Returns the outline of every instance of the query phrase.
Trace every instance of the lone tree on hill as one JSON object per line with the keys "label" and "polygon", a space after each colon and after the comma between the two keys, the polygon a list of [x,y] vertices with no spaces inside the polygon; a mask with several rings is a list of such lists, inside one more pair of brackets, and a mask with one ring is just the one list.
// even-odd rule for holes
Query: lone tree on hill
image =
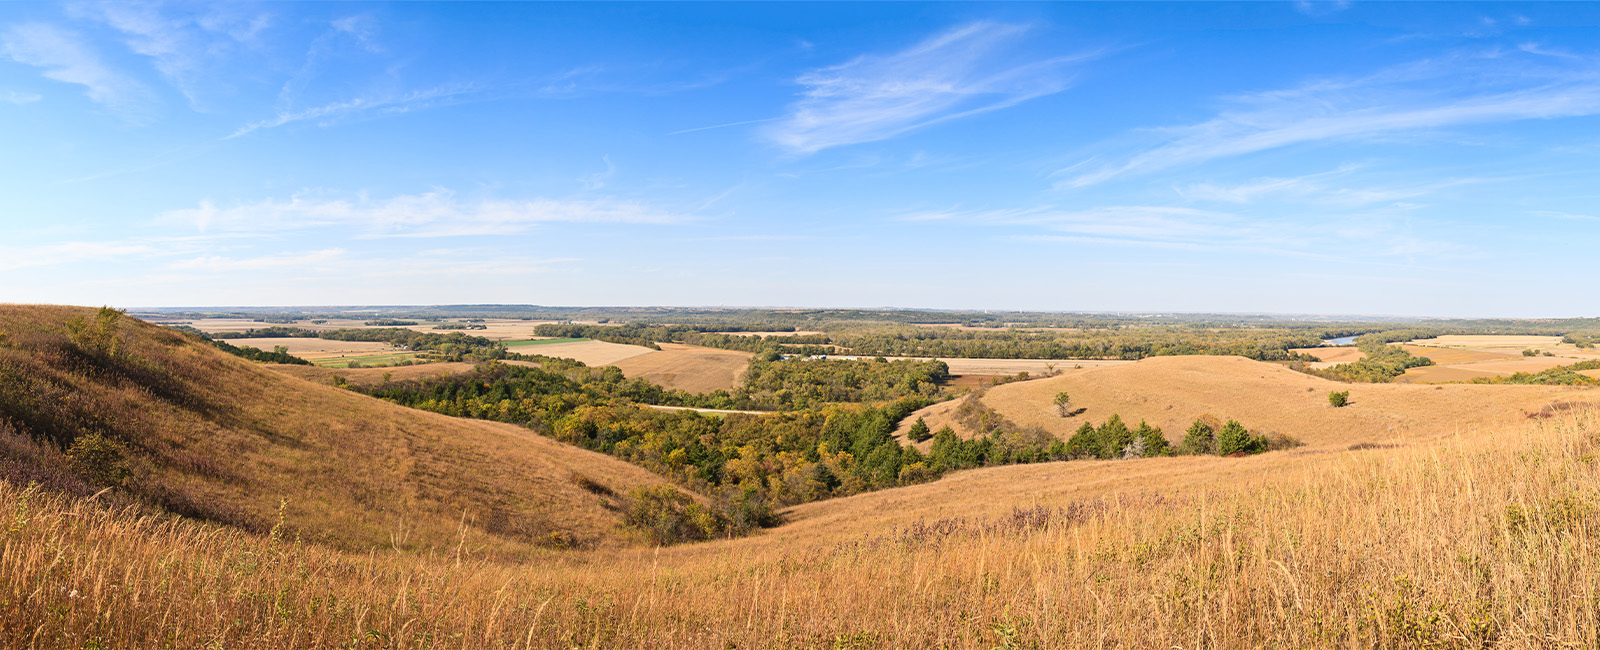
{"label": "lone tree on hill", "polygon": [[1067,392],[1060,392],[1056,394],[1053,402],[1060,417],[1067,417],[1071,415],[1070,397]]}
{"label": "lone tree on hill", "polygon": [[1345,407],[1349,402],[1349,391],[1334,391],[1329,393],[1328,400],[1333,407]]}

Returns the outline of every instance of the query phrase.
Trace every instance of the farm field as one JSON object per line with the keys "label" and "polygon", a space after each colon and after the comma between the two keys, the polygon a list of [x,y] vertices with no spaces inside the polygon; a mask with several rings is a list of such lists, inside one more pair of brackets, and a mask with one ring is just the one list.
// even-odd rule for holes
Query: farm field
{"label": "farm field", "polygon": [[629,378],[639,377],[669,389],[679,389],[695,393],[734,389],[753,355],[745,352],[668,343],[660,343],[661,350],[624,358],[607,364],[617,366]]}
{"label": "farm field", "polygon": [[[968,375],[1013,376],[1021,372],[1027,372],[1031,375],[1041,375],[1053,370],[1065,372],[1077,367],[1088,368],[1121,365],[1133,362],[1120,360],[1004,359],[958,358],[942,358],[952,375]],[[920,360],[930,360],[926,357],[884,357],[889,360],[909,359]],[[839,356],[834,358],[872,358],[868,357]]]}
{"label": "farm field", "polygon": [[[1561,338],[1552,336],[1477,335],[1451,335],[1413,341],[1400,347],[1412,354],[1432,359],[1436,365],[1412,368],[1393,381],[1401,383],[1438,383],[1470,380],[1474,378],[1513,374],[1517,372],[1536,372],[1585,360],[1600,358],[1593,349],[1580,349],[1573,345],[1560,343]],[[1523,356],[1522,351],[1528,349],[1552,352],[1555,356]]]}
{"label": "farm field", "polygon": [[824,334],[824,332],[816,331],[799,330],[790,332],[774,331],[750,331],[728,332],[715,332],[719,334],[735,336],[811,336]]}
{"label": "farm field", "polygon": [[[187,323],[192,327],[207,333],[238,332],[269,327],[292,327],[317,330],[350,329],[373,329],[389,327],[380,325],[371,326],[364,324],[372,318],[363,319],[355,318],[327,319],[322,323],[313,323],[308,320],[287,324],[267,323],[252,319],[239,318],[191,319],[163,318],[151,318],[150,322],[161,324]],[[525,340],[534,338],[534,330],[538,325],[554,323],[558,321],[484,318],[482,322],[473,324],[486,326],[481,330],[435,330],[434,326],[444,323],[458,323],[461,319],[417,320],[418,324],[404,327],[418,332],[446,332],[455,331],[499,341]]]}
{"label": "farm field", "polygon": [[400,352],[392,345],[386,342],[348,341],[329,340],[316,338],[245,338],[225,340],[229,345],[254,347],[265,350],[271,350],[279,346],[287,348],[289,354],[317,363],[321,361],[343,357],[370,356]]}
{"label": "farm field", "polygon": [[387,375],[392,381],[401,381],[451,375],[472,370],[476,364],[460,362],[438,362],[433,363],[382,368],[371,368],[341,369],[319,366],[309,366],[285,364],[269,364],[265,366],[273,371],[317,383],[328,383],[336,376],[342,378],[352,385],[361,386],[370,386],[382,383]]}
{"label": "farm field", "polygon": [[623,360],[656,352],[646,347],[605,342],[593,340],[548,343],[534,343],[529,347],[512,347],[511,350],[552,357],[574,359],[590,366],[601,366],[614,365]]}

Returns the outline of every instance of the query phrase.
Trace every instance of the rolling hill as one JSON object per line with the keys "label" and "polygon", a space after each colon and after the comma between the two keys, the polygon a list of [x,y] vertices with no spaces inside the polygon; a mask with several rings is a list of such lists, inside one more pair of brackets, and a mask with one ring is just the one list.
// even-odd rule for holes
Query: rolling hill
{"label": "rolling hill", "polygon": [[[1204,415],[1237,420],[1253,429],[1289,435],[1311,446],[1393,442],[1452,435],[1463,431],[1496,429],[1575,404],[1600,404],[1600,391],[1588,387],[1372,384],[1344,384],[1296,372],[1282,366],[1236,357],[1204,356],[1151,357],[1136,363],[1071,371],[1052,378],[1007,384],[989,390],[981,396],[983,403],[1021,426],[1041,428],[1065,440],[1085,421],[1098,423],[1115,413],[1131,424],[1144,420],[1162,429],[1170,441],[1177,443],[1190,423]],[[901,424],[901,435],[917,417],[924,417],[935,430],[948,423],[966,436],[951,416],[952,402],[924,408]],[[1051,403],[1059,392],[1068,392],[1074,409],[1086,409],[1080,415],[1062,418]],[[1350,390],[1350,406],[1333,409],[1326,396],[1335,390]]]}
{"label": "rolling hill", "polygon": [[[542,547],[617,546],[639,541],[620,525],[616,496],[638,487],[665,483],[658,476],[609,457],[564,445],[517,426],[452,418],[401,407],[313,381],[292,377],[229,355],[182,334],[123,316],[97,336],[95,311],[68,307],[0,306],[0,440],[0,471],[16,483],[36,482],[81,495],[118,485],[108,496],[258,533],[272,531],[351,550],[386,548],[417,550],[475,547],[493,555],[523,556]],[[83,325],[76,336],[69,331],[75,319]]]}

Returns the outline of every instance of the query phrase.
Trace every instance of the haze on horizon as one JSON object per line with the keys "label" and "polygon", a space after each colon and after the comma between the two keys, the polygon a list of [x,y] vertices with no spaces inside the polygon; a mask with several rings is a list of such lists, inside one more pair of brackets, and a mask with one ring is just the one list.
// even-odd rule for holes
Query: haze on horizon
{"label": "haze on horizon", "polygon": [[1595,315],[1581,284],[1600,270],[1593,248],[1600,237],[1600,5],[1589,3],[554,4],[176,3],[0,3],[0,246],[0,301],[132,306],[530,303],[544,305],[770,305],[1091,311],[1542,317]]}

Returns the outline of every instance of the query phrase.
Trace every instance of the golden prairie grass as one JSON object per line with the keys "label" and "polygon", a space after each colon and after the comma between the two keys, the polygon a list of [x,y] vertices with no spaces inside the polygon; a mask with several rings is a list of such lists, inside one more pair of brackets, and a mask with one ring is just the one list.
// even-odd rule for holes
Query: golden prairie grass
{"label": "golden prairie grass", "polygon": [[[75,315],[93,316],[93,310],[63,307],[0,306],[0,327],[10,341],[0,348],[0,476],[41,477],[39,459],[59,461],[73,437],[95,432],[118,441],[127,452],[125,491],[168,510],[264,533],[273,526],[282,506],[283,528],[307,539],[350,550],[395,546],[416,551],[459,544],[503,557],[540,557],[563,545],[615,546],[640,542],[623,524],[614,497],[582,486],[576,474],[619,495],[640,487],[667,483],[661,477],[609,456],[572,447],[514,425],[459,419],[410,409],[345,390],[284,375],[195,342],[175,332],[125,317],[118,334],[125,346],[119,359],[83,354],[66,340],[62,324]],[[40,445],[32,442],[47,435],[66,439]]]}
{"label": "golden prairie grass", "polygon": [[[1391,442],[1449,435],[1465,430],[1494,430],[1519,421],[1555,400],[1600,403],[1600,391],[1589,387],[1368,384],[1344,384],[1296,372],[1282,366],[1237,357],[1186,356],[1151,358],[1122,366],[1086,369],[1047,379],[1009,384],[986,391],[982,402],[1021,426],[1036,426],[1064,439],[1086,420],[1098,423],[1116,413],[1131,424],[1143,420],[1160,427],[1174,443],[1189,424],[1202,415],[1236,419],[1249,427],[1290,435],[1310,445],[1346,445],[1364,442]],[[1061,418],[1052,403],[1055,394],[1067,391],[1075,407],[1087,409],[1081,416]],[[1329,392],[1350,390],[1350,406],[1334,409],[1328,405]]]}
{"label": "golden prairie grass", "polygon": [[[656,550],[577,551],[519,564],[486,561],[468,548],[430,553],[341,552],[276,536],[253,536],[212,526],[121,512],[85,501],[0,484],[0,644],[9,647],[218,647],[1039,648],[1211,648],[1280,647],[1492,648],[1594,647],[1600,640],[1600,439],[1600,419],[1592,412],[1575,412],[1514,427],[1407,447],[1312,453],[1279,452],[1252,459],[1161,459],[1007,467],[962,473],[941,482],[804,506],[794,524],[751,538]],[[1018,488],[1032,480],[1049,490]]]}

